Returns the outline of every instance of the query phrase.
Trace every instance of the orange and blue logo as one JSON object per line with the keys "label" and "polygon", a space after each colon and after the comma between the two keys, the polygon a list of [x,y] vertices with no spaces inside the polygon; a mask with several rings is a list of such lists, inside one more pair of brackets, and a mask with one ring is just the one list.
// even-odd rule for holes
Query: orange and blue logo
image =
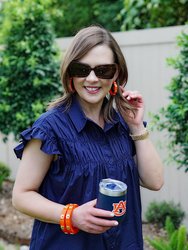
{"label": "orange and blue logo", "polygon": [[113,203],[113,211],[111,212],[113,212],[115,216],[121,216],[125,214],[126,212],[126,201],[121,200],[121,201],[118,202],[120,203]]}

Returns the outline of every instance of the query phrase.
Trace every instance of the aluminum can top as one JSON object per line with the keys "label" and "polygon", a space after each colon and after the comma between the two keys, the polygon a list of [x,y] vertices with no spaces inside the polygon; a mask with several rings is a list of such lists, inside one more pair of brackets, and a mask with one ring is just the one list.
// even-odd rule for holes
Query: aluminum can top
{"label": "aluminum can top", "polygon": [[99,192],[105,195],[110,196],[116,197],[125,195],[127,191],[127,185],[124,183],[120,181],[108,178],[107,179],[103,179],[100,181],[99,188]]}

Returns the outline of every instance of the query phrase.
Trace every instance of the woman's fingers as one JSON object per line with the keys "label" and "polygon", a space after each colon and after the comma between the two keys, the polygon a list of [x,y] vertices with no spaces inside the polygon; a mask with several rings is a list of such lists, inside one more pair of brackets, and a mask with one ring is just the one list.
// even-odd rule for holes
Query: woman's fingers
{"label": "woman's fingers", "polygon": [[144,107],[143,106],[143,98],[141,94],[137,91],[132,91],[126,90],[123,88],[121,88],[123,97],[133,106],[136,108]]}
{"label": "woman's fingers", "polygon": [[87,232],[94,233],[100,233],[104,232],[114,226],[118,226],[118,222],[114,220],[109,220],[109,218],[113,218],[114,214],[112,212],[96,208],[95,209],[96,201],[97,200],[93,200],[82,205],[75,209],[74,210],[72,216],[72,220],[73,226],[77,227],[82,230]]}
{"label": "woman's fingers", "polygon": [[115,220],[112,220],[95,217],[92,217],[91,219],[91,223],[99,226],[108,227],[117,226],[118,224],[119,223]]}
{"label": "woman's fingers", "polygon": [[138,91],[125,91],[124,93],[123,91],[123,96],[128,100],[134,99],[135,100],[141,100],[142,98],[141,93],[140,95]]}

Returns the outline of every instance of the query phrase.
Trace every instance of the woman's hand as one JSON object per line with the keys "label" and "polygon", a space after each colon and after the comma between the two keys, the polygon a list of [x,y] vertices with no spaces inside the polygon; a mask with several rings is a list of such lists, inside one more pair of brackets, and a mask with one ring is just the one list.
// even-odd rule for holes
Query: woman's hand
{"label": "woman's hand", "polygon": [[118,225],[118,222],[114,220],[109,220],[110,217],[111,219],[114,215],[112,212],[96,208],[95,207],[96,203],[96,199],[95,199],[80,206],[75,209],[74,210],[72,216],[72,222],[73,226],[78,228],[83,231],[94,234],[99,234],[103,233],[112,227]]}
{"label": "woman's hand", "polygon": [[144,126],[143,124],[144,110],[144,101],[142,95],[137,91],[133,91],[125,90],[125,89],[121,87],[123,97],[127,100],[127,101],[134,109],[134,114],[130,112],[130,115],[125,114],[121,114],[127,123],[130,129],[131,133],[136,134],[138,134],[138,132],[143,130]]}

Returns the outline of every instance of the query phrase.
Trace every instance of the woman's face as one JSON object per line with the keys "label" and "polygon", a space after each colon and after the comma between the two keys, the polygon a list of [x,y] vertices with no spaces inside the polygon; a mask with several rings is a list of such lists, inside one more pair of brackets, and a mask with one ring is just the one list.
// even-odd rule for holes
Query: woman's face
{"label": "woman's face", "polygon": [[[91,70],[87,76],[83,77],[73,77],[73,82],[75,90],[77,93],[79,97],[79,99],[82,104],[89,105],[93,104],[94,105],[101,104],[111,88],[112,84],[117,78],[118,73],[117,66],[113,75],[107,77],[111,79],[104,79],[99,77],[97,73],[95,74],[94,70]],[[110,64],[114,64],[113,52],[111,50],[108,46],[104,45],[98,45],[89,51],[84,57],[79,60],[79,63],[86,64],[90,66],[91,68],[95,68],[96,66]]]}

